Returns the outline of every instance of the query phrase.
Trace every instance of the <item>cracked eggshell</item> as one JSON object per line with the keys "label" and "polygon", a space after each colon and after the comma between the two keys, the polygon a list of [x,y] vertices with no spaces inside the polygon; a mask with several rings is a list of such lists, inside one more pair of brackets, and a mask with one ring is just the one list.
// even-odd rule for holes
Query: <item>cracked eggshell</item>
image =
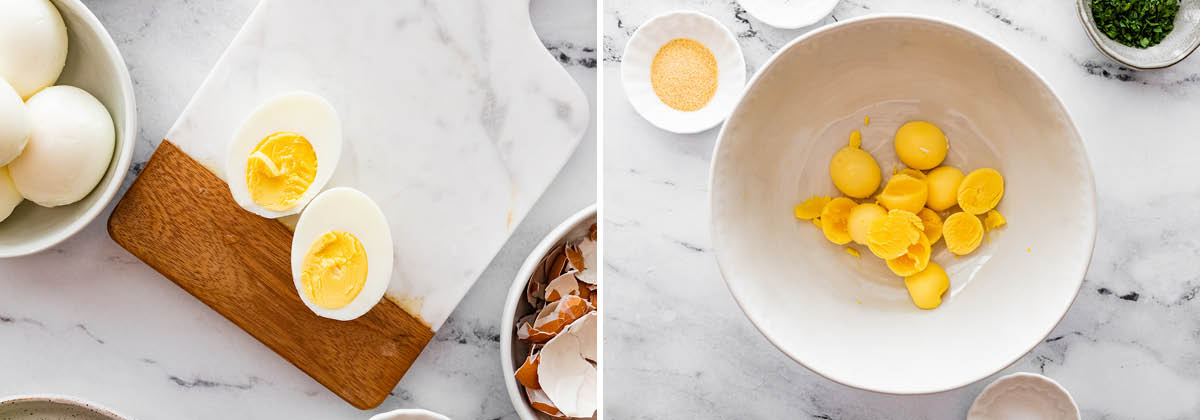
{"label": "cracked eggshell", "polygon": [[[591,313],[572,324],[565,333],[559,334],[541,349],[538,371],[539,382],[543,390],[556,407],[567,417],[590,417],[595,413],[598,399],[596,386],[597,376],[596,366],[586,359],[586,354],[595,357],[595,314]],[[584,337],[588,332],[593,333],[591,337]],[[574,324],[580,324],[576,329]]]}
{"label": "cracked eggshell", "polygon": [[568,295],[583,296],[583,290],[587,290],[580,287],[580,283],[576,278],[576,273],[572,272],[568,272],[561,275],[554,279],[546,286],[545,299],[548,302],[554,302],[559,300],[563,297]]}
{"label": "cracked eggshell", "polygon": [[[267,100],[250,114],[238,129],[230,143],[227,154],[225,180],[228,184],[234,200],[243,208],[265,218],[277,218],[298,213],[320,193],[331,177],[339,162],[343,142],[341,124],[335,109],[328,101],[318,95],[306,92],[295,92],[277,96]],[[279,132],[295,132],[306,138],[317,156],[317,170],[313,181],[291,208],[283,211],[275,211],[264,208],[254,201],[246,183],[246,174],[249,158],[258,144],[270,135]]]}
{"label": "cracked eggshell", "polygon": [[[676,11],[657,16],[644,23],[631,37],[622,56],[621,77],[626,95],[638,114],[654,125],[664,130],[677,133],[695,133],[707,130],[719,124],[728,116],[741,95],[746,83],[746,65],[742,51],[732,32],[715,19],[700,13],[688,11]],[[717,62],[717,88],[713,96],[703,108],[695,111],[680,111],[668,106],[655,94],[651,81],[651,65],[660,48],[669,42],[680,38],[692,39],[705,46],[713,55]]]}
{"label": "cracked eggshell", "polygon": [[[591,239],[585,239],[578,244],[576,249],[581,260],[576,261],[571,259],[572,265],[578,272],[575,276],[582,282],[595,285],[597,281],[596,272],[596,241]],[[577,261],[580,265],[575,265]]]}

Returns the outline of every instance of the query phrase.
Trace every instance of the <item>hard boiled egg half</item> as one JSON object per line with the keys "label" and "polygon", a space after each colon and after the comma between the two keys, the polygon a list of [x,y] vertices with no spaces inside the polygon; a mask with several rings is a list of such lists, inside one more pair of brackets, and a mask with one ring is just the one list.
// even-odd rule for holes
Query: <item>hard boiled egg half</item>
{"label": "hard boiled egg half", "polygon": [[306,208],[299,218],[293,237],[291,249],[291,264],[294,283],[302,300],[315,314],[327,318],[346,321],[354,319],[366,313],[380,301],[389,286],[393,264],[393,244],[388,224],[382,210],[364,193],[348,187],[337,187],[321,193]]}
{"label": "hard boiled egg half", "polygon": [[226,166],[226,179],[235,201],[246,210],[267,218],[276,218],[297,213],[320,192],[332,175],[340,157],[342,145],[341,123],[332,105],[320,96],[305,91],[277,96],[268,100],[253,112],[241,125],[230,144]]}

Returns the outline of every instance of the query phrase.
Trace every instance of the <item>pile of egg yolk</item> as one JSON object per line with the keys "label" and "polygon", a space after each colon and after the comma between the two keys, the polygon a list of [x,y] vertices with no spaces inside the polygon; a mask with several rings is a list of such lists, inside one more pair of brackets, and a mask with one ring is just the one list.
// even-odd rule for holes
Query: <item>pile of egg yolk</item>
{"label": "pile of egg yolk", "polygon": [[[894,138],[895,152],[906,168],[895,170],[884,185],[878,161],[862,148],[862,135],[857,129],[851,132],[849,144],[836,152],[830,161],[829,172],[834,185],[845,197],[814,196],[793,208],[796,219],[811,220],[830,242],[840,245],[852,243],[865,246],[876,256],[884,260],[891,271],[902,278],[915,305],[922,309],[932,309],[941,305],[941,296],[949,288],[949,280],[944,268],[931,261],[932,246],[940,240],[944,241],[949,252],[959,256],[966,255],[978,248],[988,232],[1008,223],[995,208],[1003,196],[1005,179],[993,168],[980,168],[965,175],[959,168],[942,165],[950,148],[946,136],[936,125],[923,121],[911,121],[899,127]],[[855,257],[861,256],[857,249],[847,247],[846,252]],[[870,199],[861,204],[853,199]]]}
{"label": "pile of egg yolk", "polygon": [[305,293],[310,300],[319,306],[329,309],[337,309],[345,306],[354,300],[361,291],[366,281],[368,265],[366,252],[360,240],[352,234],[339,231],[330,231],[317,238],[310,248],[303,261],[302,267],[301,282]]}

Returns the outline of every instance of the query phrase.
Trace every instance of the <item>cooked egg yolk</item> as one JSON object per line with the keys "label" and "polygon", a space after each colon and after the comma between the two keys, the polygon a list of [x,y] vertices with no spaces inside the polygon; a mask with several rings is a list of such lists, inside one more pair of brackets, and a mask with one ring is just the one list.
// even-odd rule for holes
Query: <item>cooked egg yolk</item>
{"label": "cooked egg yolk", "polygon": [[962,210],[971,214],[982,214],[995,207],[1002,198],[1004,190],[1004,181],[1002,175],[994,169],[988,168],[982,168],[971,172],[962,181],[958,189],[957,202]]}
{"label": "cooked egg yolk", "polygon": [[906,277],[904,281],[913,303],[920,309],[933,309],[941,305],[941,297],[949,287],[949,279],[944,269],[934,262],[930,262],[924,270]]}
{"label": "cooked egg yolk", "polygon": [[901,173],[892,177],[877,198],[878,203],[890,210],[903,210],[914,214],[924,207],[927,199],[928,188],[925,182],[907,174]]}
{"label": "cooked egg yolk", "polygon": [[964,212],[957,212],[946,218],[943,224],[943,236],[948,250],[957,255],[965,255],[975,250],[980,244],[985,232],[982,224],[977,216]]}
{"label": "cooked egg yolk", "polygon": [[923,232],[928,238],[931,244],[936,243],[942,236],[943,223],[939,215],[935,212],[927,208],[925,208],[916,214],[922,221],[924,228]]}
{"label": "cooked egg yolk", "polygon": [[850,242],[851,238],[848,229],[848,221],[851,211],[857,204],[853,201],[844,197],[840,197],[830,201],[824,208],[821,214],[821,224],[823,232],[826,238],[832,242],[839,245],[843,245]]}
{"label": "cooked egg yolk", "polygon": [[959,187],[965,175],[956,168],[948,166],[942,166],[930,171],[927,175],[927,182],[929,190],[926,206],[931,209],[937,211],[944,211],[957,204]]}
{"label": "cooked egg yolk", "polygon": [[317,155],[308,140],[299,134],[292,132],[277,132],[263,139],[249,155],[246,172],[246,185],[254,202],[266,209],[274,211],[282,211],[292,208],[308,189],[315,177],[317,170]]}
{"label": "cooked egg yolk", "polygon": [[361,242],[352,234],[339,231],[332,231],[319,236],[314,242],[303,260],[301,280],[303,288],[310,301],[326,309],[338,309],[352,302],[362,289],[366,280],[368,269],[367,255]]}
{"label": "cooked egg yolk", "polygon": [[920,170],[927,170],[938,166],[945,159],[948,149],[948,142],[942,131],[933,124],[923,121],[910,121],[901,126],[897,131],[894,140],[894,146],[900,160],[909,167]]}
{"label": "cooked egg yolk", "polygon": [[856,243],[862,245],[867,245],[869,233],[871,227],[875,220],[886,217],[887,210],[875,203],[864,203],[856,206],[852,209],[849,216],[848,227],[851,238]]}
{"label": "cooked egg yolk", "polygon": [[877,190],[881,182],[881,170],[874,158],[868,153],[860,148],[861,142],[861,135],[856,130],[851,136],[851,144],[837,151],[830,162],[829,170],[831,178],[837,189],[847,196],[855,198],[864,198],[869,196]]}
{"label": "cooked egg yolk", "polygon": [[846,253],[856,258],[860,258],[860,253],[857,249],[850,247],[846,247],[845,250]]}
{"label": "cooked egg yolk", "polygon": [[915,274],[926,268],[930,260],[931,252],[931,245],[929,239],[921,232],[917,242],[909,246],[901,256],[886,261],[888,267],[896,274],[900,276],[907,276]]}
{"label": "cooked egg yolk", "polygon": [[923,172],[910,168],[903,168],[897,173],[905,174],[922,181],[927,181],[927,175]]}
{"label": "cooked egg yolk", "polygon": [[825,196],[815,196],[806,200],[794,208],[794,214],[797,219],[810,220],[819,217],[826,204],[827,204],[832,200],[831,197]]}
{"label": "cooked egg yolk", "polygon": [[1006,220],[1001,213],[1000,213],[995,209],[988,211],[983,223],[986,231],[990,231],[1003,226],[1007,224]]}
{"label": "cooked egg yolk", "polygon": [[877,256],[886,260],[897,258],[905,254],[912,245],[918,243],[924,228],[920,218],[915,214],[902,210],[891,210],[885,217],[876,219],[872,224],[868,234],[868,248]]}

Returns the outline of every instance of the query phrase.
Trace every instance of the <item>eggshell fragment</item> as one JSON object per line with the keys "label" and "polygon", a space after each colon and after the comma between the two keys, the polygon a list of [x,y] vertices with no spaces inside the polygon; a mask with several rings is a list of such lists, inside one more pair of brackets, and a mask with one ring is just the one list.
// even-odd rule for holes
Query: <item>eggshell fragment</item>
{"label": "eggshell fragment", "polygon": [[538,378],[537,370],[540,360],[540,353],[529,355],[524,363],[516,370],[515,375],[516,380],[527,388],[536,389],[540,389]]}
{"label": "eggshell fragment", "polygon": [[[588,344],[582,335],[587,332],[595,333],[594,327],[581,326],[577,328],[568,328],[567,332],[556,337],[546,344],[540,352],[541,360],[538,369],[539,381],[542,389],[556,408],[566,417],[590,417],[595,413],[598,399],[596,385],[597,368],[586,359],[589,349],[594,359],[595,336],[590,337],[592,349],[585,348]],[[582,319],[577,323],[586,323],[594,321]]]}
{"label": "eggshell fragment", "polygon": [[568,272],[557,277],[548,284],[545,294],[545,300],[548,302],[555,302],[565,296],[572,295],[581,296],[586,289],[582,289],[579,282],[576,278],[576,272]]}
{"label": "eggshell fragment", "polygon": [[545,392],[540,389],[533,389],[526,387],[526,394],[531,406],[538,411],[557,418],[563,417],[563,413],[556,407]]}
{"label": "eggshell fragment", "polygon": [[595,267],[596,261],[596,241],[588,239],[586,239],[575,246],[567,246],[566,251],[568,261],[577,272],[576,277],[581,281],[591,284],[595,284],[597,280]]}

